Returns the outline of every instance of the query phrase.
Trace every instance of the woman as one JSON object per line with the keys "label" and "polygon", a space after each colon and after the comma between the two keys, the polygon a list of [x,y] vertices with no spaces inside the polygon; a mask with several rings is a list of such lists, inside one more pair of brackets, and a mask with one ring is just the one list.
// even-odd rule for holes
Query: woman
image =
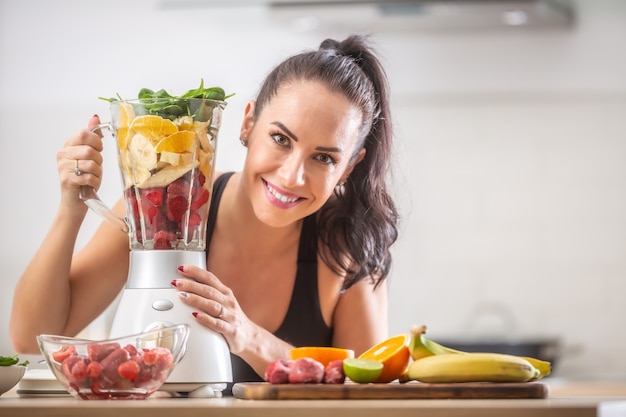
{"label": "woman", "polygon": [[[242,172],[216,175],[207,242],[207,270],[184,264],[177,269],[183,278],[172,281],[183,302],[193,307],[195,320],[224,336],[233,356],[233,382],[259,380],[270,361],[288,357],[289,350],[296,345],[328,345],[353,349],[358,354],[387,337],[387,289],[384,281],[390,269],[390,247],[397,237],[397,211],[385,185],[391,149],[391,129],[385,72],[362,36],[352,36],[341,42],[326,39],[317,50],[290,57],[269,73],[256,99],[247,104],[240,132],[241,144],[249,149]],[[97,317],[114,299],[124,285],[128,273],[129,253],[127,236],[104,223],[84,249],[73,255],[75,240],[87,209],[78,196],[79,186],[87,185],[98,188],[101,182],[102,144],[99,136],[85,129],[70,138],[57,155],[62,195],[60,206],[48,235],[16,286],[10,328],[13,345],[18,352],[37,352],[35,336],[40,333],[75,335]],[[125,208],[120,200],[114,210],[123,217]],[[90,128],[100,123],[96,115],[89,123]],[[75,175],[76,161],[80,161],[81,175]]]}

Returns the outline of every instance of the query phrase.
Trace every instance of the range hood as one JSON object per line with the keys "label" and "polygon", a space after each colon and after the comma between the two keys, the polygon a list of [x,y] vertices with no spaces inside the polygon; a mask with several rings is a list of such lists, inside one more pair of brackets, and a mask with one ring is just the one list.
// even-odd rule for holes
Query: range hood
{"label": "range hood", "polygon": [[571,0],[336,0],[171,0],[160,0],[160,6],[165,9],[222,7],[253,8],[263,10],[264,15],[277,24],[283,24],[295,30],[338,29],[368,31],[372,32],[425,30],[519,27],[569,27],[575,23],[575,9]]}

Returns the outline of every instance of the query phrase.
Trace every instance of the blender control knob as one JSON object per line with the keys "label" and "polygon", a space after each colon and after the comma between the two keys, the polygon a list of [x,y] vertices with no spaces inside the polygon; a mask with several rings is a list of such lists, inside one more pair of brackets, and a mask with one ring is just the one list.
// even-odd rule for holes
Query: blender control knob
{"label": "blender control knob", "polygon": [[159,299],[161,300],[156,300],[152,303],[152,307],[154,310],[161,311],[165,311],[169,310],[173,308],[173,304],[170,300],[164,299]]}

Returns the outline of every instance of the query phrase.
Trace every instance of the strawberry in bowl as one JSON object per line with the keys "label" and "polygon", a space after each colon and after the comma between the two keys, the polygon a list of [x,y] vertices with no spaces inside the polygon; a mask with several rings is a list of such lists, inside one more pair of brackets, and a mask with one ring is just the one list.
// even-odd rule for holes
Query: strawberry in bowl
{"label": "strawberry in bowl", "polygon": [[40,349],[53,373],[62,385],[75,397],[85,399],[145,399],[160,388],[184,354],[190,327],[185,323],[109,340],[97,341],[51,335],[37,335]]}

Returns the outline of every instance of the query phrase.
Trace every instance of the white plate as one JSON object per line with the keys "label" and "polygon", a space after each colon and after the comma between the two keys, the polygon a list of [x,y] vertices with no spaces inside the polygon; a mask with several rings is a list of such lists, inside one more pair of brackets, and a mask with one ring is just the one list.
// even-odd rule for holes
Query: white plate
{"label": "white plate", "polygon": [[66,396],[70,395],[57,379],[49,368],[43,369],[29,369],[19,383],[17,389],[17,394],[22,397],[45,396]]}

